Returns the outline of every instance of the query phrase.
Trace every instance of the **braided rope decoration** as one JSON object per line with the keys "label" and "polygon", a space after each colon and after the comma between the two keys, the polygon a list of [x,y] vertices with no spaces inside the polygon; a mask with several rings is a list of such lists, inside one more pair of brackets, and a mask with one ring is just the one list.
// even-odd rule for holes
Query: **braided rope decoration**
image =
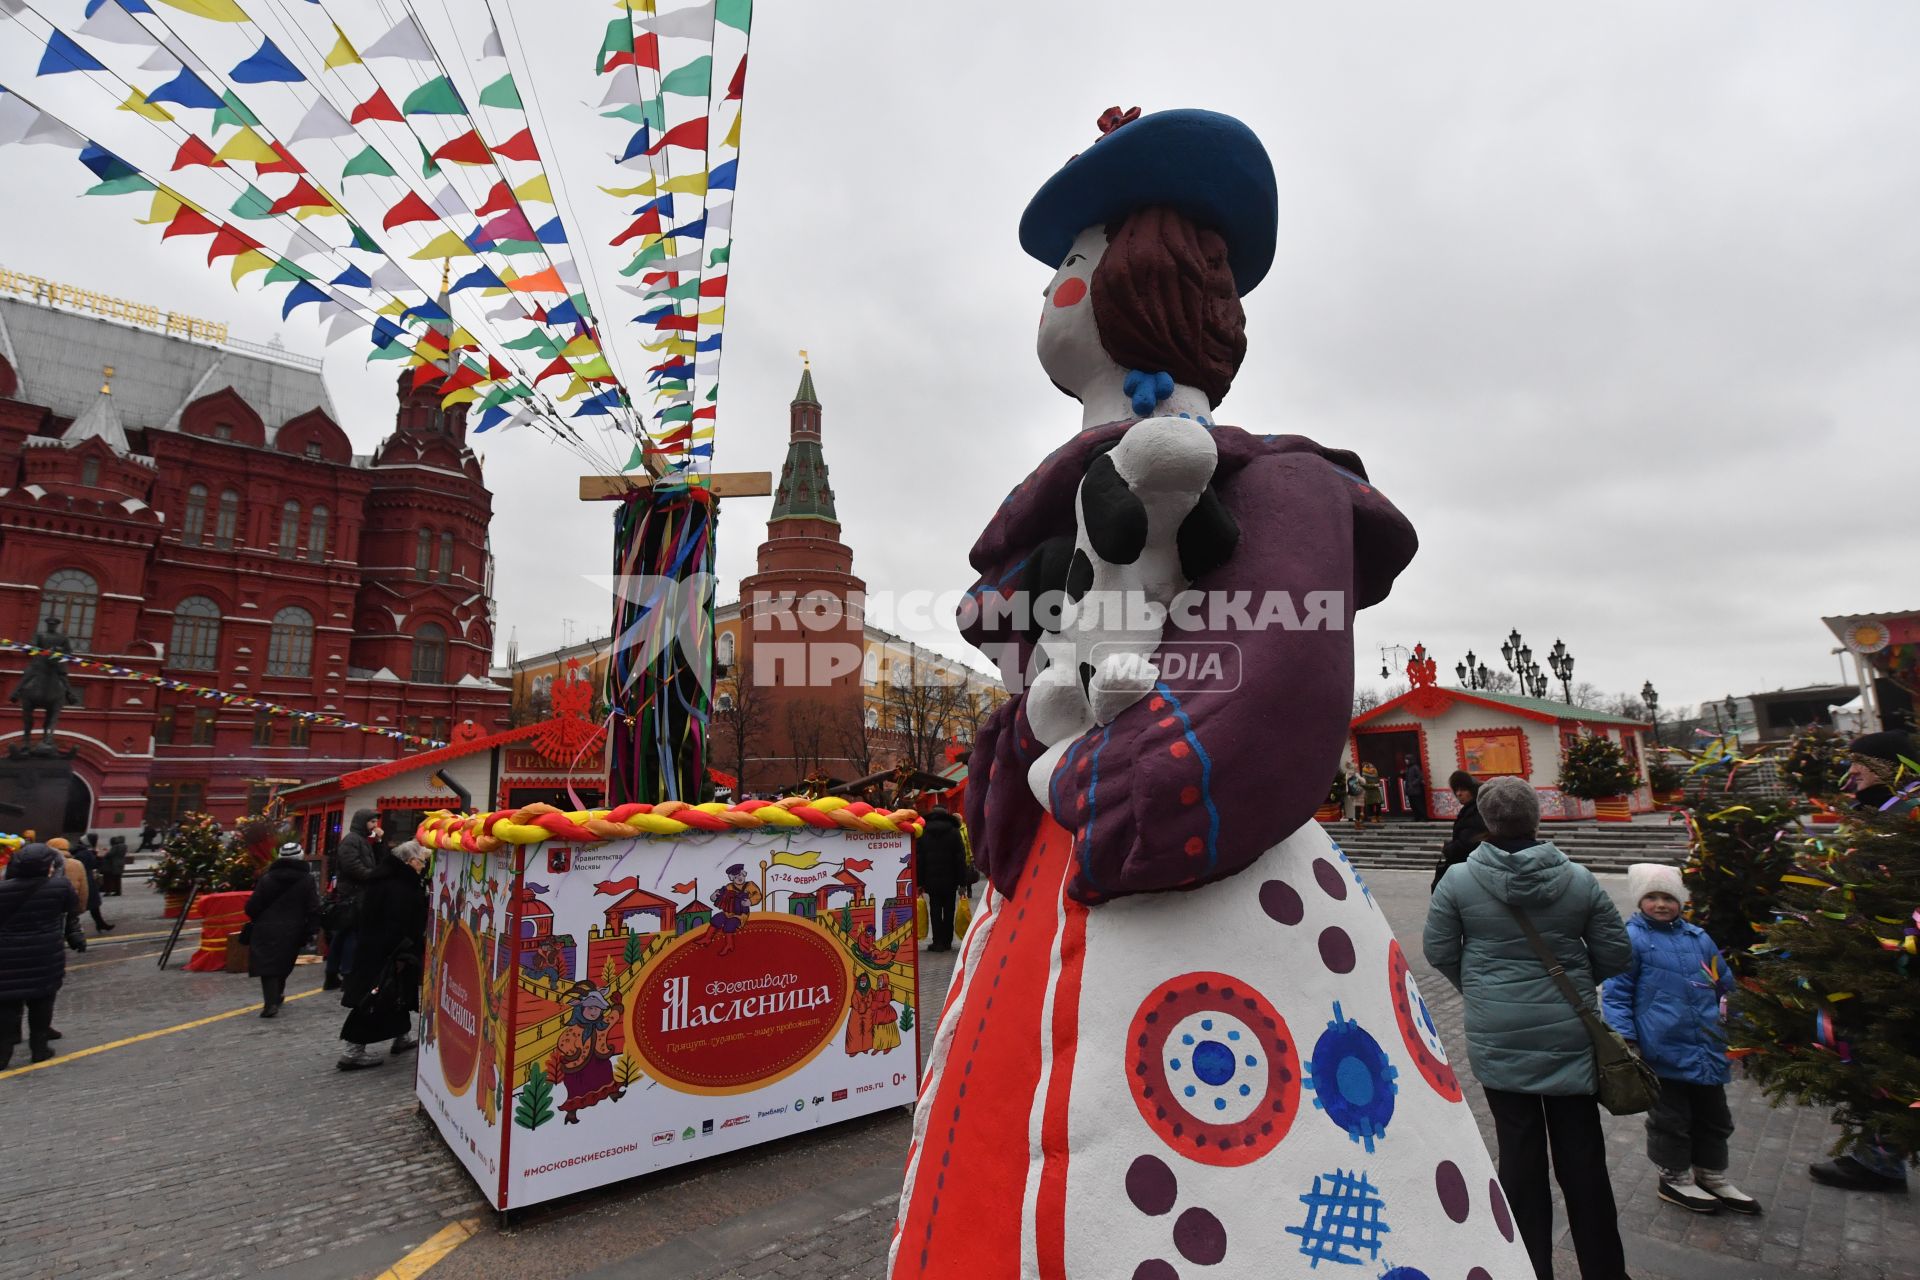
{"label": "braided rope decoration", "polygon": [[695,805],[680,801],[627,804],[615,808],[568,812],[544,803],[480,814],[458,815],[443,811],[425,817],[413,837],[431,849],[480,854],[493,853],[506,846],[558,840],[587,844],[644,836],[675,836],[729,831],[808,827],[866,832],[920,834],[923,816],[910,809],[885,810],[839,797],[810,798],[796,795],[776,801],[752,800],[733,805],[713,803]]}

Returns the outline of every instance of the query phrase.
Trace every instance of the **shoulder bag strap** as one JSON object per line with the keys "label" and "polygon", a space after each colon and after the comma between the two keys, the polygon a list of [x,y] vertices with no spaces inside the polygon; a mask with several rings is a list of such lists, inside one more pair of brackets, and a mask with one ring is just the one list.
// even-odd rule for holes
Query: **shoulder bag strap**
{"label": "shoulder bag strap", "polygon": [[1583,1015],[1591,1011],[1567,975],[1558,957],[1548,945],[1524,912],[1510,903],[1503,903],[1513,916],[1532,948],[1545,966],[1548,974],[1568,1002]]}

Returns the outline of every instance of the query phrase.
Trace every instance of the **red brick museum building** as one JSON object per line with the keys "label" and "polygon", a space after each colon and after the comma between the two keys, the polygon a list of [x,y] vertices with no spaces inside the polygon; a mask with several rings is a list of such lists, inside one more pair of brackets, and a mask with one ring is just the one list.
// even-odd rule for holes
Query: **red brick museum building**
{"label": "red brick museum building", "polygon": [[[246,343],[212,345],[32,302],[0,298],[0,639],[28,642],[50,614],[61,620],[77,655],[266,702],[444,740],[458,731],[491,733],[507,723],[510,690],[488,681],[495,631],[488,532],[492,499],[465,436],[465,405],[442,411],[437,393],[400,394],[394,428],[371,455],[356,455],[329,401],[317,361]],[[61,714],[58,744],[76,750],[66,828],[115,833],[201,808],[226,821],[260,805],[276,780],[320,780],[402,752],[397,740],[218,702],[75,666],[68,671],[83,704]],[[0,698],[13,693],[25,655],[0,651]],[[16,706],[0,705],[0,747],[18,744],[22,727]]]}

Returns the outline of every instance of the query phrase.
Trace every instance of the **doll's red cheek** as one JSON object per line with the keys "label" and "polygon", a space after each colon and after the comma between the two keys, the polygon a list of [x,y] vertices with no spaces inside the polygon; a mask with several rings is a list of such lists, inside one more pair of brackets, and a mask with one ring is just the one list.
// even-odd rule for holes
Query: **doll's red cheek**
{"label": "doll's red cheek", "polygon": [[1087,286],[1084,279],[1077,277],[1070,277],[1058,284],[1051,297],[1052,305],[1056,307],[1069,307],[1082,301],[1087,293]]}

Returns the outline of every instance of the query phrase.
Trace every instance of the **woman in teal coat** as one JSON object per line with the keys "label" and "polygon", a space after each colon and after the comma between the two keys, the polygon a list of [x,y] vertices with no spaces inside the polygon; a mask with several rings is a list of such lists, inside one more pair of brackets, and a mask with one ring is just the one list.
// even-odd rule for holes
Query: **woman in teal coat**
{"label": "woman in teal coat", "polygon": [[1620,914],[1592,874],[1536,835],[1540,805],[1529,782],[1505,776],[1482,785],[1477,802],[1489,836],[1465,861],[1446,871],[1432,897],[1424,935],[1424,956],[1463,994],[1470,1063],[1495,1119],[1501,1185],[1540,1280],[1552,1280],[1552,1203],[1547,1181],[1550,1166],[1562,1189],[1583,1280],[1618,1280],[1626,1273],[1597,1102],[1592,1046],[1581,1018],[1562,995],[1514,916],[1522,911],[1545,941],[1578,991],[1591,994],[1600,981],[1627,970],[1633,954]]}

